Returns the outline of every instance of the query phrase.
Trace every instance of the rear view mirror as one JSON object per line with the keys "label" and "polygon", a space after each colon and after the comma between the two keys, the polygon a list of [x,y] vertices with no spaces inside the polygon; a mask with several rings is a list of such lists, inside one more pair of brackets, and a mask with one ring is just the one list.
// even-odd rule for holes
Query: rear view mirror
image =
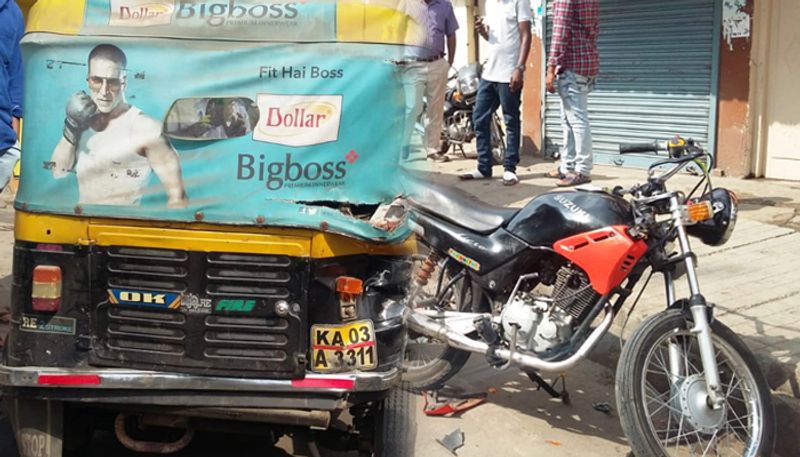
{"label": "rear view mirror", "polygon": [[209,97],[205,98],[188,98],[176,100],[169,110],[164,122],[164,134],[171,138],[186,140],[215,140],[245,136],[251,132],[259,119],[259,111],[255,102],[249,98],[241,97]]}

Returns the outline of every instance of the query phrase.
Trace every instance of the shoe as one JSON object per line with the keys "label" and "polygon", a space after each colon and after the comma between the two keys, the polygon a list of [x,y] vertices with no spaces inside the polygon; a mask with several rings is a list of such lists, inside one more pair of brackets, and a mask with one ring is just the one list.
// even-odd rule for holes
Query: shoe
{"label": "shoe", "polygon": [[427,159],[436,162],[442,162],[440,163],[448,162],[451,160],[450,159],[447,155],[443,154],[436,153],[432,153],[427,155]]}
{"label": "shoe", "polygon": [[591,178],[587,175],[580,173],[569,173],[562,179],[555,184],[559,187],[567,187],[579,185],[584,184],[591,182]]}
{"label": "shoe", "polygon": [[520,182],[519,181],[519,180],[515,173],[510,171],[504,171],[503,176],[503,185],[506,186],[511,186],[515,185]]}
{"label": "shoe", "polygon": [[567,176],[559,170],[561,169],[555,169],[544,173],[545,177],[549,178],[562,180]]}
{"label": "shoe", "polygon": [[491,177],[492,176],[487,176],[482,173],[478,170],[477,169],[472,171],[459,175],[459,179],[464,180],[490,179]]}

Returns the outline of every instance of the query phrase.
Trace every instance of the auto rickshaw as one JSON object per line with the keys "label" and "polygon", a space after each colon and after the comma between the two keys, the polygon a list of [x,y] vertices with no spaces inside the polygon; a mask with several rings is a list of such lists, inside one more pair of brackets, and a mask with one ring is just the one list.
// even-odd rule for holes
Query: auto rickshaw
{"label": "auto rickshaw", "polygon": [[414,244],[405,226],[388,232],[376,225],[400,190],[396,174],[403,138],[405,99],[394,61],[420,27],[390,1],[134,0],[39,0],[31,9],[22,46],[26,68],[26,130],[20,187],[17,195],[11,329],[0,369],[0,383],[22,457],[80,456],[95,427],[106,425],[130,450],[167,453],[183,449],[198,435],[214,429],[256,434],[272,442],[285,435],[299,436],[313,448],[320,446],[357,451],[366,456],[402,455],[408,451],[409,435],[396,432],[410,426],[399,384],[405,341],[402,298],[406,293]]}

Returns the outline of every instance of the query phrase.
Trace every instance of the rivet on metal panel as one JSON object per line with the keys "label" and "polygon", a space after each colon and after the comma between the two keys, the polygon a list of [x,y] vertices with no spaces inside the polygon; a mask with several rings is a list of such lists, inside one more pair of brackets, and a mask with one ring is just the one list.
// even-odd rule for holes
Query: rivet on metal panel
{"label": "rivet on metal panel", "polygon": [[22,202],[20,208],[23,210],[27,210],[28,208],[28,204],[26,202]]}
{"label": "rivet on metal panel", "polygon": [[278,316],[283,317],[287,316],[289,313],[290,307],[287,301],[281,300],[282,301],[278,301],[275,305],[275,312]]}
{"label": "rivet on metal panel", "polygon": [[264,224],[266,219],[265,218],[263,215],[260,215],[256,217],[256,223],[260,225],[262,225]]}
{"label": "rivet on metal panel", "polygon": [[319,226],[322,231],[326,231],[329,229],[329,225],[326,221],[322,221]]}
{"label": "rivet on metal panel", "polygon": [[204,219],[204,215],[203,212],[199,211],[195,213],[195,220],[197,221],[201,221]]}
{"label": "rivet on metal panel", "polygon": [[79,215],[83,213],[83,210],[81,206],[80,205],[76,205],[74,209],[75,214],[79,214]]}

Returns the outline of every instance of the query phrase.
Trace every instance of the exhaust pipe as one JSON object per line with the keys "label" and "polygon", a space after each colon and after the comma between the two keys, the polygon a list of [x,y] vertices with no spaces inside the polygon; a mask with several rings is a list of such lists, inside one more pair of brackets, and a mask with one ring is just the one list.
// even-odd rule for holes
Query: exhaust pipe
{"label": "exhaust pipe", "polygon": [[[614,315],[613,308],[606,303],[604,318],[600,324],[573,355],[564,360],[551,362],[543,360],[535,356],[522,353],[504,348],[494,349],[493,356],[527,368],[549,372],[556,372],[568,370],[591,351],[600,339],[608,330],[612,323]],[[482,354],[488,354],[491,349],[485,342],[472,339],[424,315],[407,308],[406,313],[406,318],[409,329],[440,341],[446,342],[449,346],[466,351]]]}

